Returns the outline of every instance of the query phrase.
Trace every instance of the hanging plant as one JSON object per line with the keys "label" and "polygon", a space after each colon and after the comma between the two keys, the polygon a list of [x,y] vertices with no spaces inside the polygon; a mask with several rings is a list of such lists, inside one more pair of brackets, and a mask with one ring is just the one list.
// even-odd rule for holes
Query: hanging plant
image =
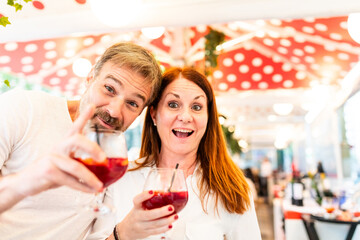
{"label": "hanging plant", "polygon": [[225,34],[221,32],[214,30],[213,29],[209,27],[209,32],[205,37],[206,41],[205,42],[205,75],[207,76],[211,75],[212,71],[212,70],[218,66],[217,57],[218,59],[218,54],[216,54],[216,47],[225,41]]}
{"label": "hanging plant", "polygon": [[[7,5],[8,5],[14,8],[16,12],[20,10],[22,10],[23,5],[22,2],[23,2],[27,3],[33,1],[31,0],[7,0]],[[4,28],[5,27],[11,23],[8,18],[0,13],[0,26],[1,24]]]}

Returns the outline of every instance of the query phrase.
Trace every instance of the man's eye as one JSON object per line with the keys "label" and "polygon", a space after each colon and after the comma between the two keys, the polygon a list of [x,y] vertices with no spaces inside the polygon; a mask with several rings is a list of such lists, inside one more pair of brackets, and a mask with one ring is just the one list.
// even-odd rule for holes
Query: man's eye
{"label": "man's eye", "polygon": [[203,108],[199,105],[195,105],[191,108],[196,111],[199,111]]}
{"label": "man's eye", "polygon": [[175,102],[171,102],[167,105],[171,108],[177,108],[178,106],[179,105]]}
{"label": "man's eye", "polygon": [[109,92],[113,94],[115,93],[115,92],[114,88],[111,87],[107,85],[105,85],[105,87],[107,90]]}
{"label": "man's eye", "polygon": [[137,108],[140,106],[135,102],[129,102],[127,103],[133,107]]}

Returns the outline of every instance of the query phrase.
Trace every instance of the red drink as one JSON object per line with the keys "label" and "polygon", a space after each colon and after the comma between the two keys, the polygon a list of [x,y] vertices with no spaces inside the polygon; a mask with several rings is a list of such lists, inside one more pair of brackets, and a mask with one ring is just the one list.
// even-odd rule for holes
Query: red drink
{"label": "red drink", "polygon": [[175,210],[175,214],[176,213],[182,210],[185,206],[188,200],[188,192],[186,191],[175,192],[171,192],[155,191],[153,197],[143,202],[142,205],[144,208],[150,210],[150,209],[159,208],[170,204],[174,206]]}
{"label": "red drink", "polygon": [[333,207],[328,207],[324,209],[328,212],[326,213],[331,213],[336,209]]}
{"label": "red drink", "polygon": [[81,162],[91,171],[98,177],[98,179],[102,181],[104,185],[104,188],[107,187],[122,177],[125,173],[127,169],[128,165],[128,159],[126,158],[108,158],[103,162],[98,163],[89,158],[83,160],[79,158],[74,158],[77,160]]}

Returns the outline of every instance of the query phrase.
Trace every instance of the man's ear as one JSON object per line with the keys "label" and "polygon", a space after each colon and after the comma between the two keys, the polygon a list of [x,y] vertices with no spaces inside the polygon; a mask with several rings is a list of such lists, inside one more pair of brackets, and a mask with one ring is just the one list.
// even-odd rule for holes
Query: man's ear
{"label": "man's ear", "polygon": [[150,115],[153,121],[154,126],[156,126],[156,116],[155,118],[156,114],[156,111],[153,107],[152,105],[150,108]]}
{"label": "man's ear", "polygon": [[92,67],[90,72],[88,74],[86,78],[86,85],[89,85],[94,79],[94,67]]}

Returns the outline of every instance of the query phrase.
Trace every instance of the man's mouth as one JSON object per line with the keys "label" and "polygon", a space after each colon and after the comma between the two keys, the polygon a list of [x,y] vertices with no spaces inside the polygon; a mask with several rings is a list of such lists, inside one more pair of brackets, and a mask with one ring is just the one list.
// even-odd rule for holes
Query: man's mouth
{"label": "man's mouth", "polygon": [[173,129],[172,131],[176,137],[182,138],[189,137],[194,132],[193,130],[183,129]]}

